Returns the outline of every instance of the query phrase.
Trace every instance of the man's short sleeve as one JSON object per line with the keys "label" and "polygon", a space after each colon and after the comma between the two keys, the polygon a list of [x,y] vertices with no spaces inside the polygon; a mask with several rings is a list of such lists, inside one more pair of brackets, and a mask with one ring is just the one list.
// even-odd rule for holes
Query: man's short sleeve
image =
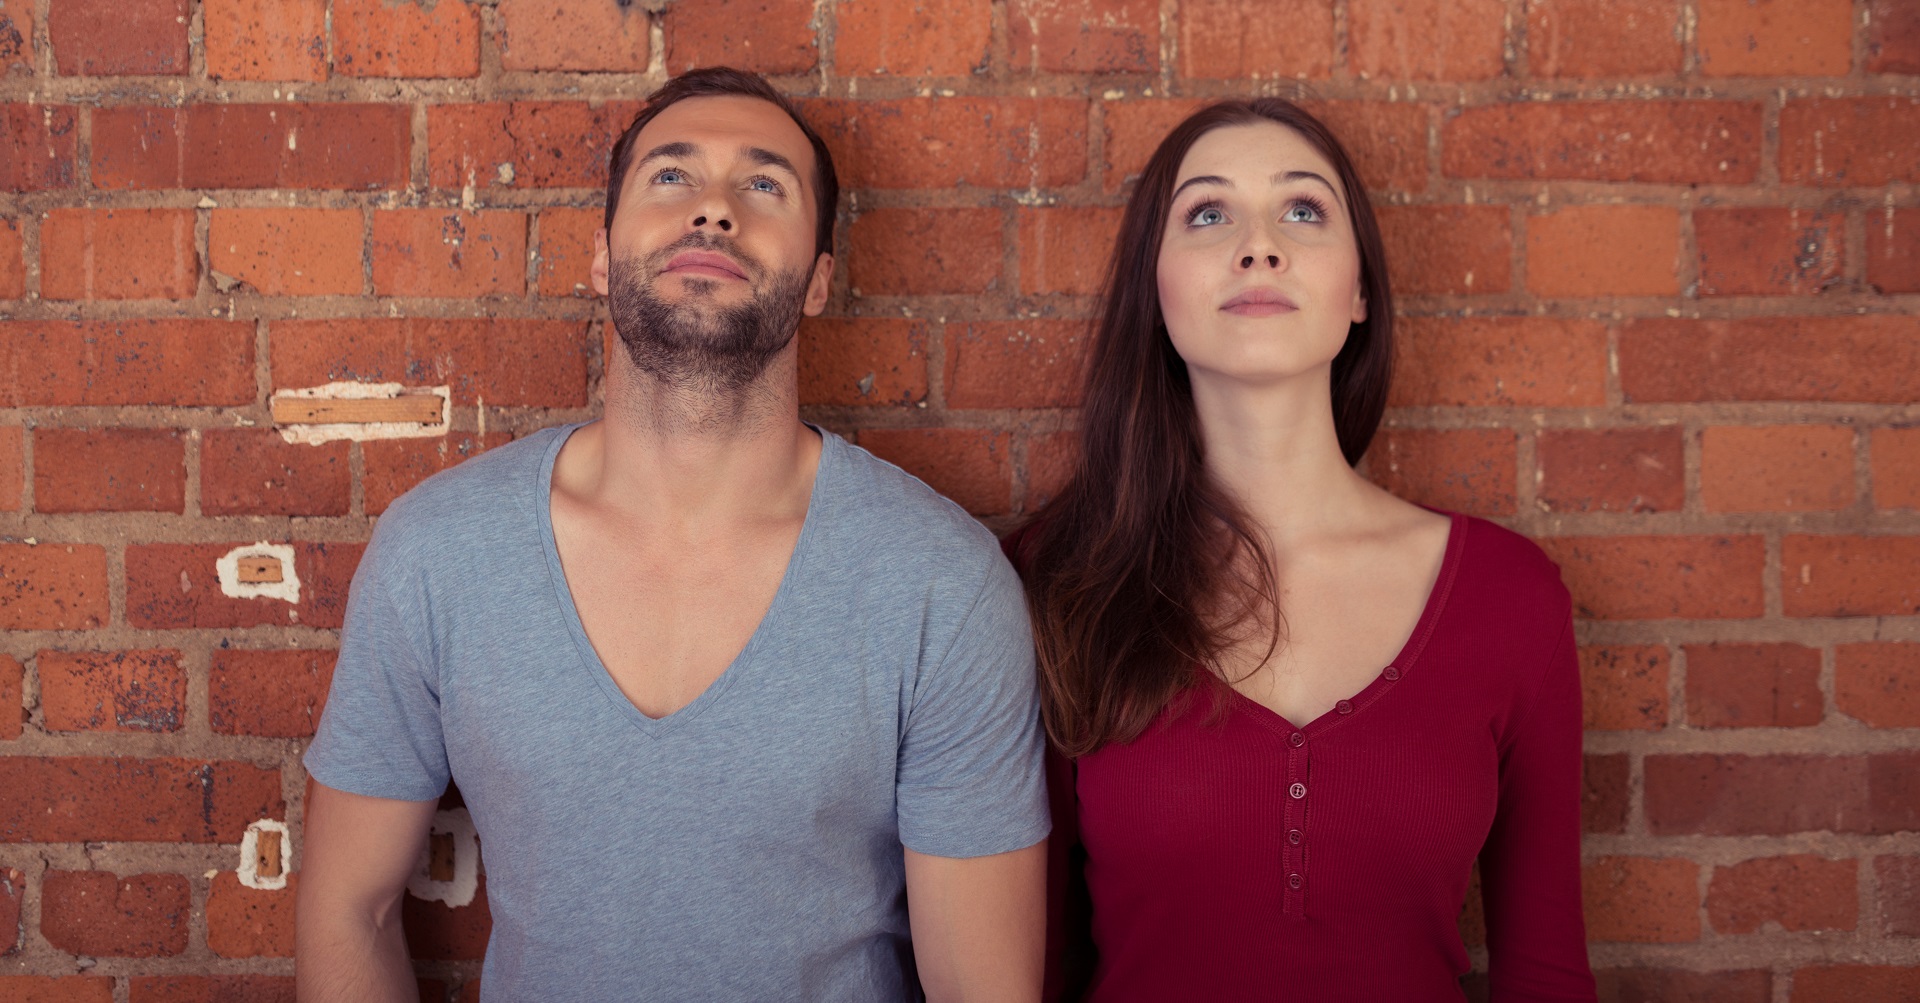
{"label": "man's short sleeve", "polygon": [[975,857],[1021,849],[1041,841],[1049,831],[1044,772],[1044,740],[1040,725],[1031,631],[1020,584],[1006,561],[994,552],[980,590],[944,653],[932,652],[917,681],[900,750],[897,783],[898,826],[902,844],[918,853],[948,857]]}

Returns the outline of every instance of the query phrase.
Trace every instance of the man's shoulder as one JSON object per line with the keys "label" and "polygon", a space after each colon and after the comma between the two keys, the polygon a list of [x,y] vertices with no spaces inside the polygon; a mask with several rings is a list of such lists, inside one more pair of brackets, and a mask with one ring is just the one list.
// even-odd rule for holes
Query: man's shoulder
{"label": "man's shoulder", "polygon": [[468,459],[430,477],[395,500],[377,520],[370,556],[387,563],[411,564],[424,568],[446,567],[461,556],[490,551],[520,535],[515,529],[525,529],[528,540],[533,538],[538,470],[559,429],[544,429]]}

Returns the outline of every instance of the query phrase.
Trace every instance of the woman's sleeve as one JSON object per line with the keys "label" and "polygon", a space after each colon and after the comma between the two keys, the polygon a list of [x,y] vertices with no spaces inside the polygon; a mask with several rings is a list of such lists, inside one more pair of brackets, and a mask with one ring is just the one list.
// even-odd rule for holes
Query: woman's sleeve
{"label": "woman's sleeve", "polygon": [[1054,1003],[1081,1000],[1090,984],[1096,958],[1090,929],[1091,907],[1084,872],[1085,853],[1078,836],[1075,762],[1049,746],[1046,771],[1054,826],[1048,838],[1047,932],[1044,1000]]}
{"label": "woman's sleeve", "polygon": [[1494,1003],[1525,1001],[1594,1001],[1597,994],[1587,955],[1581,901],[1580,854],[1581,688],[1570,613],[1532,706],[1519,719],[1500,757],[1498,810],[1480,858],[1489,954],[1490,1000]]}

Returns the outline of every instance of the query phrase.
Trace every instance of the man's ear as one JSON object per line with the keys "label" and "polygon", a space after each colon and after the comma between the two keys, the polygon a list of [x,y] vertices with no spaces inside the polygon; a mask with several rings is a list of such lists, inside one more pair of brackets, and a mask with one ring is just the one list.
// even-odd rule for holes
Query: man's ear
{"label": "man's ear", "polygon": [[823,312],[830,294],[832,277],[834,268],[834,257],[829,253],[822,252],[816,258],[803,303],[803,315],[808,316],[818,316]]}
{"label": "man's ear", "polygon": [[590,270],[590,282],[593,289],[598,295],[606,296],[609,290],[608,279],[610,260],[607,237],[609,233],[604,226],[596,230],[594,255]]}

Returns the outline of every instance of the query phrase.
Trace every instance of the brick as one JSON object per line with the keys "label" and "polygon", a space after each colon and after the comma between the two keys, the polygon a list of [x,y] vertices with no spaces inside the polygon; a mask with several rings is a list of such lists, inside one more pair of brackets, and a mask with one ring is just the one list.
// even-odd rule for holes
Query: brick
{"label": "brick", "polygon": [[1594,974],[1601,1003],[1773,1003],[1772,972],[1763,969],[1699,972],[1676,969],[1595,969]]}
{"label": "brick", "polygon": [[1839,711],[1872,727],[1887,728],[1920,728],[1920,644],[1909,642],[1872,642],[1840,645],[1835,648],[1835,702]]}
{"label": "brick", "polygon": [[463,0],[434,0],[430,5],[413,0],[332,0],[333,62],[335,72],[348,77],[445,78],[473,77],[479,74],[480,18],[477,6]]}
{"label": "brick", "polygon": [[134,4],[117,3],[112,0],[64,0],[50,5],[46,26],[57,72],[62,75],[110,76],[115,75],[183,75],[189,71],[188,32],[189,0],[156,0]]}
{"label": "brick", "polygon": [[1623,730],[1654,731],[1665,728],[1668,716],[1668,681],[1670,669],[1670,655],[1665,645],[1595,645],[1580,647],[1579,654],[1583,694],[1583,725],[1586,730],[1618,731]]}
{"label": "brick", "polygon": [[1363,77],[1421,80],[1487,80],[1503,73],[1507,10],[1504,0],[1351,0],[1348,10],[1349,28],[1349,65]]}
{"label": "brick", "polygon": [[31,75],[36,69],[36,59],[33,49],[33,38],[36,19],[32,0],[12,0],[7,3],[0,3],[0,74],[21,73]]}
{"label": "brick", "polygon": [[1483,892],[1480,874],[1477,865],[1470,866],[1468,887],[1458,922],[1458,928],[1463,944],[1472,947],[1485,947],[1486,927]]}
{"label": "brick", "polygon": [[650,61],[649,22],[647,10],[643,5],[616,3],[581,3],[576,0],[502,0],[496,7],[501,68],[510,71],[599,71],[644,73]]}
{"label": "brick", "polygon": [[186,877],[168,874],[139,874],[123,878],[107,872],[49,870],[42,880],[41,934],[56,948],[73,954],[115,957],[158,957],[180,954],[187,948],[191,892]]}
{"label": "brick", "polygon": [[130,979],[130,1003],[295,1003],[295,979],[289,976],[251,975],[176,975],[172,976],[136,976]]}
{"label": "brick", "polygon": [[480,436],[469,433],[454,433],[438,438],[411,438],[364,441],[362,447],[365,467],[362,480],[366,511],[370,515],[380,514],[405,492],[434,474],[454,466],[467,459],[511,441],[510,433],[495,432]]}
{"label": "brick", "polygon": [[1520,407],[1590,407],[1604,404],[1608,363],[1607,330],[1596,321],[1540,317],[1405,317],[1397,322],[1394,380],[1389,392],[1389,406]]}
{"label": "brick", "polygon": [[1086,326],[1085,322],[1032,319],[1023,321],[983,321],[947,324],[945,386],[949,408],[1030,408],[1078,406],[1081,398]]}
{"label": "brick", "polygon": [[1376,212],[1388,258],[1392,263],[1393,292],[1404,295],[1462,295],[1506,292],[1511,286],[1512,228],[1509,209],[1504,206],[1425,205],[1421,206],[1383,206]]}
{"label": "brick", "polygon": [[221,649],[212,653],[208,697],[211,727],[216,734],[303,738],[312,736],[326,701],[337,653],[330,651]]}
{"label": "brick", "polygon": [[113,1003],[115,979],[109,977],[73,976],[0,976],[0,1003]]}
{"label": "brick", "polygon": [[1904,403],[1920,397],[1920,318],[1872,314],[1843,317],[1764,316],[1740,320],[1632,319],[1622,325],[1619,335],[1619,379],[1624,396],[1629,403],[1737,401],[1848,401],[1874,403]]}
{"label": "brick", "polygon": [[1285,0],[1253,6],[1231,0],[1187,0],[1179,6],[1177,25],[1181,77],[1225,79],[1324,78],[1331,75],[1336,44],[1333,6],[1317,0]]}
{"label": "brick", "polygon": [[1868,216],[1866,222],[1866,279],[1879,294],[1920,293],[1920,209],[1895,209]]}
{"label": "brick", "polygon": [[285,818],[279,767],[262,768],[247,763],[174,758],[18,757],[0,757],[0,788],[10,792],[0,803],[0,842],[140,841],[145,842],[234,843],[248,824],[262,818]]}
{"label": "brick", "polygon": [[484,957],[491,926],[490,908],[485,892],[485,880],[482,874],[473,902],[456,909],[438,901],[428,902],[409,895],[402,900],[402,921],[412,958],[424,961],[446,961],[479,960]]}
{"label": "brick", "polygon": [[17,426],[0,426],[0,512],[16,511],[21,508],[25,482],[24,461],[24,430]]}
{"label": "brick", "polygon": [[1540,541],[1559,566],[1574,597],[1576,616],[1593,619],[1714,619],[1758,617],[1764,609],[1762,577],[1765,561],[1763,540],[1757,536],[1623,536],[1615,537],[1563,537]]}
{"label": "brick", "polygon": [[1154,0],[1087,0],[1083,3],[1059,4],[1036,0],[1009,0],[1007,20],[1012,66],[1028,72],[1107,73],[1150,72],[1159,66],[1160,33],[1159,6]]}
{"label": "brick", "polygon": [[1680,6],[1677,0],[1533,0],[1528,4],[1527,48],[1531,73],[1539,77],[1597,79],[1642,76],[1672,76],[1680,73],[1683,52],[1680,42]]}
{"label": "brick", "polygon": [[1020,292],[1027,294],[1061,294],[1089,296],[1098,294],[1104,281],[1121,220],[1122,209],[1102,207],[1021,208],[1016,215],[1019,248]]}
{"label": "brick", "polygon": [[1756,859],[1714,868],[1707,897],[1708,920],[1718,933],[1745,934],[1776,926],[1784,931],[1854,930],[1857,922],[1858,860],[1830,860],[1811,855],[1791,855]]}
{"label": "brick", "polygon": [[1920,182],[1920,98],[1862,97],[1787,101],[1780,111],[1780,172],[1783,183],[1822,186],[1877,186],[1901,182]]}
{"label": "brick", "polygon": [[1516,436],[1510,429],[1381,429],[1367,452],[1369,477],[1386,490],[1419,504],[1485,516],[1510,515],[1516,511]]}
{"label": "brick", "polygon": [[555,408],[582,407],[587,403],[587,324],[581,321],[384,319],[275,321],[271,336],[273,386],[297,388],[337,381],[398,382],[411,386],[449,385],[454,404]]}
{"label": "brick", "polygon": [[1912,571],[1920,565],[1920,537],[1788,535],[1782,541],[1782,585],[1784,613],[1789,616],[1849,616],[1910,615],[1920,611],[1920,579]]}
{"label": "brick", "polygon": [[201,452],[201,511],[208,515],[289,515],[322,516],[347,514],[350,504],[349,443],[337,441],[315,446],[284,441],[274,429],[210,429],[205,432]]}
{"label": "brick", "polygon": [[611,104],[598,108],[577,102],[518,102],[431,106],[428,110],[428,162],[430,181],[438,188],[515,186],[524,188],[583,187],[606,190],[610,150],[635,110],[629,104]]}
{"label": "brick", "polygon": [[1012,469],[1010,436],[1004,432],[958,428],[932,428],[928,429],[864,429],[858,435],[858,444],[881,458],[895,464],[977,516],[1002,515],[1010,510]]}
{"label": "brick", "polygon": [[1850,66],[1854,17],[1852,0],[1696,0],[1694,38],[1701,73],[1710,77],[1751,76],[1835,76],[1847,74]]}
{"label": "brick", "polygon": [[50,300],[188,298],[195,294],[199,272],[194,233],[194,211],[184,209],[55,209],[47,214],[41,233],[42,296]]}
{"label": "brick", "polygon": [[1854,497],[1854,431],[1850,427],[1829,425],[1791,425],[1783,426],[1711,426],[1701,432],[1701,496],[1707,510],[1717,512],[1827,511],[1850,507]]}
{"label": "brick", "polygon": [[34,433],[35,468],[34,501],[37,512],[150,511],[184,513],[185,473],[185,444],[181,432],[175,429],[39,428]]}
{"label": "brick", "polygon": [[176,650],[89,652],[40,651],[36,660],[40,682],[43,722],[48,731],[151,732],[178,732],[186,717],[187,677]]}
{"label": "brick", "polygon": [[[108,321],[0,321],[0,385],[0,406],[100,406],[123,405],[226,406],[251,404],[255,397],[253,366],[253,322],[165,319]],[[232,360],[208,365],[211,360]]]}
{"label": "brick", "polygon": [[[1670,296],[1679,294],[1678,270],[1680,262],[1679,211],[1661,206],[1593,205],[1569,207],[1527,218],[1527,287],[1531,292],[1547,297]],[[1617,253],[1596,254],[1596,247]]]}
{"label": "brick", "polygon": [[1878,856],[1874,861],[1877,890],[1877,904],[1879,931],[1886,937],[1920,937],[1920,856]]}
{"label": "brick", "polygon": [[349,584],[365,544],[294,542],[294,571],[302,583],[298,605],[271,598],[232,598],[221,593],[214,562],[243,542],[206,544],[132,544],[126,549],[127,623],[141,629],[224,628],[295,624],[324,629],[341,627]]}
{"label": "brick", "polygon": [[372,280],[376,295],[472,298],[521,295],[525,292],[526,267],[527,215],[498,209],[473,213],[438,209],[394,209],[373,213],[371,249]]}
{"label": "brick", "polygon": [[324,81],[327,73],[326,0],[204,0],[205,54],[208,77],[217,80]]}
{"label": "brick", "polygon": [[664,17],[665,64],[668,74],[677,74],[696,67],[723,64],[770,75],[810,73],[817,64],[816,36],[812,24],[815,8],[811,0],[735,0],[731,2],[673,6]]}
{"label": "brick", "polygon": [[1866,61],[1865,67],[1868,73],[1920,74],[1920,9],[1905,0],[1867,0]]}
{"label": "brick", "polygon": [[1583,769],[1582,828],[1587,833],[1621,833],[1625,831],[1630,808],[1630,759],[1625,753],[1584,756]]}
{"label": "brick", "polygon": [[1552,429],[1539,432],[1535,443],[1538,468],[1537,499],[1547,510],[1562,512],[1651,512],[1680,510],[1685,500],[1684,444],[1682,430],[1677,426],[1590,429]]}
{"label": "brick", "polygon": [[212,879],[205,909],[208,947],[219,958],[293,957],[295,901],[299,874],[290,872],[286,888],[270,890],[248,888],[240,884],[236,872],[222,871]]}
{"label": "brick", "polygon": [[0,869],[0,956],[12,955],[20,948],[23,938],[21,900],[25,891],[25,875],[19,870],[8,867]]}
{"label": "brick", "polygon": [[1073,475],[1080,446],[1078,432],[1062,431],[1031,436],[1027,444],[1026,467],[1026,492],[1022,507],[1024,513],[1037,512],[1059,494]]}
{"label": "brick", "polygon": [[1911,427],[1879,428],[1872,430],[1870,444],[1874,506],[1880,509],[1920,509],[1920,426]]}
{"label": "brick", "polygon": [[856,217],[850,229],[849,282],[856,296],[964,294],[982,294],[1003,289],[1003,213],[996,209],[902,209],[877,209]]}
{"label": "brick", "polygon": [[1817,294],[1842,280],[1844,241],[1844,216],[1809,210],[1782,208],[1695,209],[1693,216],[1698,254],[1699,296]]}
{"label": "brick", "polygon": [[1802,967],[1793,972],[1791,1003],[1858,1003],[1865,1000],[1895,1000],[1920,998],[1920,967],[1833,964]]}
{"label": "brick", "polygon": [[128,106],[96,109],[92,117],[92,182],[100,188],[231,188],[398,189],[406,186],[411,138],[410,108],[404,104],[315,104],[287,102],[274,104],[189,104],[179,108]]}
{"label": "brick", "polygon": [[23,245],[17,220],[0,218],[0,299],[18,299],[24,296],[26,276]]}
{"label": "brick", "polygon": [[1875,834],[1888,834],[1920,830],[1920,752],[1908,751],[1868,756],[1868,779],[1869,801],[1872,818],[1868,831]]}
{"label": "brick", "polygon": [[[1367,101],[1307,101],[1301,105],[1328,125],[1340,139],[1356,166],[1363,183],[1370,191],[1419,192],[1425,190],[1428,171],[1428,108],[1414,103]],[[1138,178],[1155,148],[1175,125],[1206,102],[1191,99],[1149,100],[1104,101],[1105,139],[1104,190],[1111,195]]]}
{"label": "brick", "polygon": [[212,211],[208,241],[210,269],[233,278],[263,295],[359,295],[363,290],[365,223],[360,209],[222,209]]}
{"label": "brick", "polygon": [[1588,940],[1598,942],[1669,943],[1693,942],[1699,939],[1698,865],[1690,860],[1672,858],[1602,857],[1582,868],[1582,889]]}
{"label": "brick", "polygon": [[863,101],[819,100],[804,102],[804,113],[833,149],[838,176],[844,187],[863,189],[934,188],[969,185],[1002,189],[1069,186],[1087,175],[1086,101],[1066,98],[956,98]]}
{"label": "brick", "polygon": [[592,288],[590,270],[596,251],[596,235],[604,220],[603,210],[598,208],[549,208],[541,211],[538,217],[538,237],[536,267],[536,289],[541,296],[593,297],[597,295]]}
{"label": "brick", "polygon": [[1748,184],[1757,178],[1761,148],[1761,105],[1752,102],[1616,100],[1612,101],[1535,101],[1467,107],[1445,120],[1441,132],[1443,172],[1452,178],[1557,179],[1653,183]]}
{"label": "brick", "polygon": [[94,544],[23,543],[0,543],[0,630],[81,630],[102,626],[107,620],[109,609],[107,568],[104,548]]}
{"label": "brick", "polygon": [[[9,656],[0,655],[0,741],[9,741],[21,737],[26,711],[24,704],[24,668],[19,661]],[[5,922],[4,913],[0,911],[0,955],[4,955],[12,943],[4,939],[11,927]],[[0,900],[0,909],[4,911],[5,902]]]}
{"label": "brick", "polygon": [[1717,643],[1685,646],[1688,663],[1686,681],[1687,720],[1690,726],[1700,728],[1768,727],[1801,727],[1819,724],[1823,716],[1823,700],[1819,685],[1821,654],[1816,650],[1791,643]]}
{"label": "brick", "polygon": [[891,318],[804,318],[798,337],[799,396],[803,405],[835,405],[914,406],[926,400],[929,391],[927,367],[929,332],[926,320]]}
{"label": "brick", "polygon": [[986,71],[992,31],[992,4],[986,0],[955,0],[902,4],[876,0],[845,0],[835,12],[834,57],[836,73],[854,76],[890,75],[901,76],[962,76]]}
{"label": "brick", "polygon": [[1787,755],[1699,755],[1648,755],[1644,761],[1644,803],[1649,831],[1656,835],[1774,835],[1812,831],[1859,832],[1869,827],[1868,766],[1862,757]]}
{"label": "brick", "polygon": [[14,103],[0,105],[0,189],[26,191],[70,187],[75,183],[76,117],[71,106]]}

